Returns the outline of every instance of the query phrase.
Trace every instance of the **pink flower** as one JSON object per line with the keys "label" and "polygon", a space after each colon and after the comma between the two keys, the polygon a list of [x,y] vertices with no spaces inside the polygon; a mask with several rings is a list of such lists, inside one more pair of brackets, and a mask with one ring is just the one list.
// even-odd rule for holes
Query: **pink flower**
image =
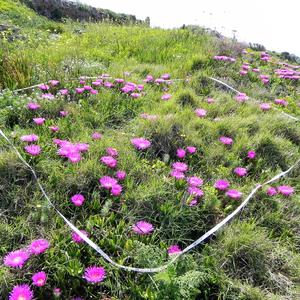
{"label": "pink flower", "polygon": [[168,249],[168,251],[167,249],[169,255],[176,254],[178,254],[182,252],[181,248],[177,245],[171,245]]}
{"label": "pink flower", "polygon": [[95,132],[92,134],[92,138],[95,140],[101,139],[102,138],[102,134],[98,133],[99,132]]}
{"label": "pink flower", "polygon": [[24,135],[20,137],[20,139],[21,141],[30,143],[38,141],[39,137],[38,136],[34,134],[29,134],[31,135]]}
{"label": "pink flower", "polygon": [[67,116],[69,113],[68,111],[60,111],[60,116],[63,117]]}
{"label": "pink flower", "polygon": [[196,147],[192,146],[187,146],[186,149],[189,154],[193,154],[196,153],[197,149]]}
{"label": "pink flower", "polygon": [[57,80],[50,80],[49,83],[51,86],[57,86],[59,83],[59,81]]}
{"label": "pink flower", "polygon": [[118,156],[118,152],[115,148],[109,147],[106,149],[106,152],[109,156],[116,157]]}
{"label": "pink flower", "polygon": [[250,159],[254,159],[256,156],[256,152],[252,150],[250,150],[249,152],[248,150],[247,157]]}
{"label": "pink flower", "polygon": [[234,173],[239,176],[242,177],[247,175],[247,170],[246,168],[238,167],[234,169]]}
{"label": "pink flower", "polygon": [[74,145],[76,146],[75,147],[77,151],[82,152],[87,152],[89,148],[89,144],[85,143],[78,143]]}
{"label": "pink flower", "polygon": [[220,142],[226,145],[231,145],[233,143],[233,139],[229,137],[223,136],[222,135],[219,139]]}
{"label": "pink flower", "polygon": [[163,100],[169,100],[171,98],[171,94],[165,94],[160,98]]}
{"label": "pink flower", "polygon": [[41,271],[41,272],[36,273],[32,276],[32,280],[34,285],[40,287],[45,285],[47,280],[47,276],[45,272]]}
{"label": "pink flower", "polygon": [[99,182],[102,187],[108,190],[110,190],[113,186],[117,184],[117,180],[109,176],[103,176],[103,177],[99,179]]}
{"label": "pink flower", "polygon": [[75,89],[75,90],[77,94],[81,94],[86,90],[84,88],[79,87]]}
{"label": "pink flower", "polygon": [[267,195],[269,196],[273,196],[277,194],[277,192],[276,188],[272,187],[269,187],[267,190]]}
{"label": "pink flower", "polygon": [[132,93],[131,92],[130,97],[134,98],[138,98],[141,97],[142,94],[140,93]]}
{"label": "pink flower", "polygon": [[91,86],[86,85],[83,87],[85,89],[83,90],[90,91],[93,89]]}
{"label": "pink flower", "polygon": [[26,262],[29,258],[30,257],[30,253],[27,251],[22,249],[20,250],[13,251],[7,254],[4,258],[4,265],[15,268],[22,268]]}
{"label": "pink flower", "polygon": [[61,95],[67,95],[69,93],[68,89],[60,89],[59,92]]}
{"label": "pink flower", "polygon": [[279,186],[277,189],[279,193],[285,196],[289,196],[293,194],[294,193],[294,189],[290,186]]}
{"label": "pink flower", "polygon": [[196,176],[193,176],[189,178],[188,179],[187,181],[190,186],[198,187],[202,185],[203,184],[203,180],[200,178]]}
{"label": "pink flower", "polygon": [[100,158],[100,161],[105,165],[110,168],[115,168],[117,165],[117,160],[111,156],[104,156]]}
{"label": "pink flower", "polygon": [[170,176],[171,176],[177,179],[183,179],[185,178],[185,174],[184,173],[179,171],[175,169],[173,169],[170,174]]}
{"label": "pink flower", "polygon": [[60,297],[61,293],[61,289],[59,288],[55,288],[54,287],[53,292],[54,297]]}
{"label": "pink flower", "polygon": [[239,102],[244,102],[250,98],[244,93],[240,93],[234,98]]}
{"label": "pink flower", "polygon": [[[71,236],[73,241],[78,244],[82,243],[84,241],[76,232],[72,232],[72,235]],[[84,235],[88,237],[90,235],[84,230],[80,230],[80,232]]]}
{"label": "pink flower", "polygon": [[207,98],[207,100],[206,100],[208,104],[211,104],[215,102],[216,101],[212,98]]}
{"label": "pink flower", "polygon": [[228,190],[226,193],[227,196],[233,199],[237,199],[241,198],[242,194],[242,193],[237,190],[231,189],[232,190]]}
{"label": "pink flower", "polygon": [[263,111],[267,111],[271,109],[271,105],[268,103],[261,103],[260,105],[260,109]]}
{"label": "pink flower", "polygon": [[134,147],[138,150],[144,150],[150,147],[151,146],[151,142],[150,141],[143,138],[134,138],[130,140],[132,141],[131,142]]}
{"label": "pink flower", "polygon": [[219,190],[226,190],[230,185],[230,183],[226,180],[217,180],[214,185],[215,188]]}
{"label": "pink flower", "polygon": [[41,153],[41,149],[40,146],[36,145],[32,145],[34,144],[26,146],[24,148],[27,153],[33,156],[36,156],[40,154]]}
{"label": "pink flower", "polygon": [[174,169],[180,172],[186,172],[188,169],[188,165],[182,162],[176,162],[172,164],[173,169]]}
{"label": "pink flower", "polygon": [[52,132],[56,132],[59,131],[59,127],[55,126],[49,126],[49,128]]}
{"label": "pink flower", "polygon": [[54,99],[54,95],[50,93],[45,93],[47,94],[42,94],[41,97],[43,99],[53,100]]}
{"label": "pink flower", "polygon": [[31,102],[27,104],[27,108],[31,110],[38,110],[41,106],[39,104],[32,102]]}
{"label": "pink flower", "polygon": [[194,186],[190,186],[189,188],[188,186],[188,192],[189,194],[194,196],[197,197],[202,197],[204,194],[204,192],[200,189]]}
{"label": "pink flower", "polygon": [[167,74],[164,74],[160,77],[165,80],[171,79],[170,78],[170,74],[166,73]]}
{"label": "pink flower", "polygon": [[132,228],[134,232],[138,234],[143,235],[151,233],[154,229],[153,225],[152,224],[145,221],[138,221],[138,222],[134,224]]}
{"label": "pink flower", "polygon": [[84,203],[85,199],[83,195],[81,194],[76,194],[72,196],[71,199],[72,203],[76,206],[80,206]]}
{"label": "pink flower", "polygon": [[121,194],[122,190],[122,186],[118,184],[116,184],[112,186],[111,190],[111,194],[114,196],[119,196]]}
{"label": "pink flower", "polygon": [[33,118],[33,120],[37,125],[41,125],[44,124],[45,120],[45,118]]}
{"label": "pink flower", "polygon": [[195,111],[196,115],[199,117],[205,117],[207,115],[207,111],[205,109],[197,108]]}
{"label": "pink flower", "polygon": [[288,104],[288,102],[286,100],[282,99],[276,99],[274,100],[275,104],[276,104],[284,106],[287,106]]}
{"label": "pink flower", "polygon": [[44,252],[49,248],[50,244],[47,240],[43,239],[37,239],[39,240],[34,240],[29,246],[31,253],[38,255],[36,254],[40,254]]}
{"label": "pink flower", "polygon": [[10,292],[9,296],[9,300],[32,300],[33,298],[33,293],[29,286],[30,285],[24,284],[20,285],[18,285],[14,286],[13,290]]}
{"label": "pink flower", "polygon": [[197,198],[195,198],[191,200],[188,204],[190,207],[196,206],[198,203],[198,202]]}
{"label": "pink flower", "polygon": [[104,268],[102,267],[91,266],[91,267],[86,268],[85,271],[83,278],[87,280],[89,282],[93,283],[97,283],[103,281],[106,276],[106,273]]}
{"label": "pink flower", "polygon": [[124,180],[126,177],[126,172],[122,170],[118,170],[116,173],[116,178],[119,180]]}
{"label": "pink flower", "polygon": [[177,148],[176,154],[178,158],[184,158],[186,155],[186,151],[184,149],[180,148],[178,150]]}
{"label": "pink flower", "polygon": [[38,86],[40,90],[44,91],[49,90],[50,87],[49,86],[45,84],[42,84]]}

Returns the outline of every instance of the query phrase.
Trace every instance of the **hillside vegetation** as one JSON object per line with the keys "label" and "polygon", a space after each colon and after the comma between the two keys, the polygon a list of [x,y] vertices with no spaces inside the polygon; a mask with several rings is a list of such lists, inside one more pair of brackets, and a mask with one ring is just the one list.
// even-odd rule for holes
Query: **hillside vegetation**
{"label": "hillside vegetation", "polygon": [[[295,164],[299,157],[300,134],[299,81],[299,67],[283,61],[279,55],[246,49],[237,42],[215,36],[200,28],[166,30],[134,25],[121,26],[107,22],[98,23],[56,22],[38,14],[18,2],[0,0],[0,22],[7,26],[0,34],[0,127],[35,171],[48,196],[61,213],[119,264],[142,268],[157,267],[163,265],[232,212],[247,196],[257,184],[261,184]],[[298,165],[285,177],[260,189],[236,218],[202,244],[181,256],[164,271],[157,273],[139,273],[122,270],[111,265],[69,228],[43,195],[32,174],[4,139],[0,138],[0,299],[15,299],[21,285],[27,290],[26,299],[223,299],[256,300],[299,299],[300,287],[300,205],[299,190],[300,169]],[[231,90],[213,81],[209,76],[223,81],[244,94],[237,95]],[[219,179],[231,185],[223,188]]]}

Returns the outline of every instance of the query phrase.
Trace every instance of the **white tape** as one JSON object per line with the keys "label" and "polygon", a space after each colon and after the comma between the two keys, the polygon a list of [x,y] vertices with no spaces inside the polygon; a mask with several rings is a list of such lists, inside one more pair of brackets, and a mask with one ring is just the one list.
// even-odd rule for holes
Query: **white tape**
{"label": "white tape", "polygon": [[186,253],[194,248],[204,241],[216,232],[226,224],[246,206],[249,201],[254,195],[258,189],[265,185],[269,184],[275,181],[289,173],[300,161],[300,159],[292,166],[287,170],[280,173],[261,185],[257,185],[250,193],[247,197],[235,210],[219,223],[195,241],[191,244],[185,248],[178,254],[172,255],[171,259],[165,264],[161,266],[153,268],[139,268],[127,266],[122,265],[117,263],[97,245],[85,235],[62,214],[55,206],[48,196],[41,184],[34,170],[26,161],[11,141],[7,137],[0,128],[0,135],[9,143],[25,166],[27,166],[32,173],[37,183],[39,188],[44,196],[57,213],[71,229],[75,232],[91,247],[99,254],[109,263],[115,267],[128,271],[132,271],[142,273],[153,273],[160,272],[164,270],[178,259],[182,255]]}

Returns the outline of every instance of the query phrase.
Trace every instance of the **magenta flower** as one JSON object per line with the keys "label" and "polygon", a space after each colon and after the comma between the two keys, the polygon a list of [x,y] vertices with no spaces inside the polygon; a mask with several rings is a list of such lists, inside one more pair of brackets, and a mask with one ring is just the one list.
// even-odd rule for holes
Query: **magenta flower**
{"label": "magenta flower", "polygon": [[72,196],[71,199],[72,203],[76,206],[80,206],[84,203],[85,199],[83,195],[81,194],[76,194]]}
{"label": "magenta flower", "polygon": [[178,254],[182,252],[181,248],[177,245],[171,245],[168,249],[168,251],[167,249],[169,255]]}
{"label": "magenta flower", "polygon": [[59,92],[61,95],[67,95],[69,93],[68,89],[60,89]]}
{"label": "magenta flower", "polygon": [[250,98],[244,93],[240,93],[234,98],[239,102],[244,102]]}
{"label": "magenta flower", "polygon": [[61,296],[61,289],[59,288],[55,288],[54,287],[53,292],[54,297],[58,297],[57,298]]}
{"label": "magenta flower", "polygon": [[126,177],[126,172],[122,170],[118,170],[116,173],[116,178],[119,180],[124,180]]}
{"label": "magenta flower", "polygon": [[170,79],[170,74],[166,73],[167,74],[164,74],[160,77],[164,80],[166,80]]}
{"label": "magenta flower", "polygon": [[277,189],[279,193],[285,196],[289,196],[293,194],[294,193],[294,189],[290,186],[279,186]]}
{"label": "magenta flower", "polygon": [[229,137],[223,136],[222,135],[219,139],[220,142],[226,145],[231,145],[233,143],[233,139]]}
{"label": "magenta flower", "polygon": [[32,242],[29,247],[31,253],[35,254],[36,255],[40,254],[44,252],[49,248],[50,244],[47,240],[43,239],[37,239]]}
{"label": "magenta flower", "polygon": [[204,192],[200,189],[194,186],[190,186],[189,188],[188,186],[188,192],[189,194],[194,196],[195,197],[202,197],[204,194]]}
{"label": "magenta flower", "polygon": [[33,293],[29,286],[30,285],[24,284],[20,285],[18,285],[14,286],[13,290],[11,291],[9,296],[9,300],[32,300],[33,298]]}
{"label": "magenta flower", "polygon": [[57,86],[59,83],[59,81],[57,80],[50,80],[49,83],[51,86]]}
{"label": "magenta flower", "polygon": [[256,152],[252,150],[250,150],[249,152],[248,150],[247,157],[250,159],[254,159],[256,156]]}
{"label": "magenta flower", "polygon": [[106,150],[107,155],[114,157],[117,157],[118,155],[118,151],[114,148],[110,147],[109,146]]}
{"label": "magenta flower", "polygon": [[95,95],[97,95],[99,93],[98,90],[92,89],[90,90],[90,94]]}
{"label": "magenta flower", "polygon": [[175,178],[176,179],[183,179],[185,178],[185,174],[184,173],[179,171],[175,169],[174,169],[170,172],[170,176]]}
{"label": "magenta flower", "polygon": [[34,123],[37,125],[43,125],[45,121],[45,118],[33,118]]}
{"label": "magenta flower", "polygon": [[215,188],[219,190],[226,190],[230,185],[230,183],[226,180],[217,180],[214,185]]}
{"label": "magenta flower", "polygon": [[30,143],[38,141],[39,137],[38,136],[34,134],[29,134],[31,135],[24,135],[20,137],[20,139],[21,141]]}
{"label": "magenta flower", "polygon": [[266,190],[268,191],[266,192],[268,196],[273,196],[277,194],[277,192],[276,188],[272,187],[270,187]]}
{"label": "magenta flower", "polygon": [[105,165],[110,168],[115,168],[117,165],[117,160],[111,156],[104,156],[100,158],[100,161]]}
{"label": "magenta flower", "polygon": [[67,116],[69,113],[68,111],[60,111],[60,116],[63,117]]}
{"label": "magenta flower", "polygon": [[164,94],[161,98],[162,100],[166,100],[166,101],[170,99],[171,98],[171,94]]}
{"label": "magenta flower", "polygon": [[188,205],[191,207],[195,206],[199,203],[198,202],[197,198],[192,199],[191,201],[189,201]]}
{"label": "magenta flower", "polygon": [[97,132],[95,132],[92,134],[92,138],[95,140],[101,139],[102,138],[102,134]]}
{"label": "magenta flower", "polygon": [[27,108],[31,110],[36,110],[40,108],[41,106],[39,104],[32,102],[31,102],[27,104]]}
{"label": "magenta flower", "polygon": [[85,85],[83,88],[85,89],[83,90],[90,91],[93,89],[90,85],[89,87],[89,85]]}
{"label": "magenta flower", "polygon": [[151,142],[149,140],[142,138],[134,138],[130,140],[132,141],[131,142],[134,147],[138,150],[144,150],[150,147],[151,146]]}
{"label": "magenta flower", "polygon": [[53,100],[54,99],[54,95],[50,93],[44,93],[46,94],[42,94],[41,97],[43,99]]}
{"label": "magenta flower", "polygon": [[238,167],[234,169],[234,173],[239,176],[242,177],[247,175],[247,170],[246,168]]}
{"label": "magenta flower", "polygon": [[26,262],[29,258],[30,257],[30,253],[27,251],[22,249],[20,250],[13,251],[7,254],[4,258],[4,265],[15,268],[22,268]]}
{"label": "magenta flower", "polygon": [[74,145],[76,146],[74,147],[78,150],[76,151],[82,152],[84,152],[88,151],[89,147],[89,144],[85,143],[78,143]]}
{"label": "magenta flower", "polygon": [[196,153],[197,149],[196,147],[192,146],[187,146],[186,149],[189,154],[193,154]]}
{"label": "magenta flower", "polygon": [[116,184],[112,186],[111,190],[111,194],[114,196],[119,196],[121,194],[122,190],[122,186],[118,184]]}
{"label": "magenta flower", "polygon": [[140,93],[132,93],[131,92],[130,97],[134,98],[138,98],[141,97],[142,94]]}
{"label": "magenta flower", "polygon": [[59,131],[59,127],[55,126],[49,126],[49,128],[52,132],[56,132]]}
{"label": "magenta flower", "polygon": [[205,109],[197,108],[195,111],[196,115],[199,117],[205,117],[207,115],[207,111]]}
{"label": "magenta flower", "polygon": [[86,268],[85,271],[83,278],[84,278],[89,282],[93,283],[97,283],[103,281],[106,276],[106,273],[104,268],[102,267],[91,266],[91,267]]}
{"label": "magenta flower", "polygon": [[242,193],[241,192],[237,190],[231,189],[230,191],[229,189],[226,193],[227,196],[233,199],[240,199],[242,195]]}
{"label": "magenta flower", "polygon": [[75,89],[75,90],[77,94],[81,94],[86,90],[84,88],[79,87]]}
{"label": "magenta flower", "polygon": [[40,146],[36,145],[32,145],[34,144],[26,146],[24,148],[27,153],[33,156],[36,156],[40,154],[41,150]]}
{"label": "magenta flower", "polygon": [[41,271],[41,272],[36,273],[32,276],[32,280],[34,285],[40,287],[45,285],[47,280],[47,276],[45,272]]}
{"label": "magenta flower", "polygon": [[42,84],[38,86],[40,90],[44,91],[49,90],[50,87],[49,86],[45,84]]}
{"label": "magenta flower", "polygon": [[206,100],[208,104],[211,104],[215,102],[216,101],[212,98],[207,98],[207,100]]}
{"label": "magenta flower", "polygon": [[261,103],[260,105],[260,109],[263,111],[267,111],[271,109],[271,105],[268,103]]}
{"label": "magenta flower", "polygon": [[[80,244],[81,243],[84,241],[76,232],[72,232],[71,236],[73,241],[76,243]],[[80,232],[84,235],[88,237],[90,235],[84,230],[80,230]]]}
{"label": "magenta flower", "polygon": [[183,158],[186,156],[186,151],[184,149],[180,148],[178,149],[177,149],[176,153],[177,157],[182,159]]}
{"label": "magenta flower", "polygon": [[172,165],[173,169],[174,169],[180,172],[186,172],[188,169],[188,165],[182,162],[174,162]]}
{"label": "magenta flower", "polygon": [[193,176],[189,178],[188,179],[187,181],[190,186],[198,187],[202,185],[203,184],[203,180],[200,178],[196,176]]}
{"label": "magenta flower", "polygon": [[100,183],[102,187],[108,190],[110,190],[113,186],[117,184],[117,180],[109,176],[103,176],[103,177],[99,179],[99,183]]}
{"label": "magenta flower", "polygon": [[288,102],[286,100],[282,99],[276,99],[274,100],[275,104],[276,104],[284,106],[287,106],[288,104]]}
{"label": "magenta flower", "polygon": [[145,221],[138,221],[138,222],[134,224],[132,228],[134,232],[141,235],[145,235],[151,233],[154,229],[153,225],[152,224]]}

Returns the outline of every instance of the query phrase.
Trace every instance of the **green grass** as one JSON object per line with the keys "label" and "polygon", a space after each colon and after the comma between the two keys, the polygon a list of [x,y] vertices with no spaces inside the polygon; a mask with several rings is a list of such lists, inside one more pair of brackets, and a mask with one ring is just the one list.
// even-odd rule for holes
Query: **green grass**
{"label": "green grass", "polygon": [[[272,77],[271,86],[264,86],[254,77],[242,78],[237,74],[243,58],[238,55],[236,64],[230,65],[214,61],[210,58],[220,52],[220,42],[208,34],[181,29],[166,30],[132,26],[115,26],[111,24],[80,24],[76,23],[56,24],[34,14],[26,8],[19,6],[15,14],[24,17],[31,14],[35,27],[25,26],[20,30],[25,39],[17,39],[12,42],[5,38],[0,41],[0,82],[2,89],[0,96],[0,115],[1,127],[36,171],[46,191],[59,210],[79,228],[90,232],[90,238],[121,264],[143,267],[159,266],[168,260],[167,249],[172,243],[184,248],[212,227],[239,205],[239,201],[229,200],[212,187],[217,178],[227,178],[245,197],[257,183],[262,183],[292,165],[299,157],[300,132],[298,123],[284,117],[275,110],[264,113],[252,102],[237,104],[232,93],[207,79],[208,75],[220,78],[260,101],[271,102],[276,98],[285,98],[290,104],[282,110],[295,116],[300,116],[297,94],[298,85]],[[216,299],[297,299],[300,278],[299,239],[299,167],[275,185],[288,184],[294,187],[295,195],[291,197],[276,196],[271,198],[266,195],[266,188],[258,192],[241,214],[218,234],[182,257],[165,271],[157,274],[140,274],[122,271],[111,266],[85,244],[76,245],[71,238],[71,232],[43,197],[28,169],[23,166],[10,147],[0,138],[0,257],[27,245],[35,238],[48,238],[52,246],[43,255],[31,258],[21,270],[0,266],[0,294],[5,300],[13,286],[19,283],[30,283],[32,274],[43,269],[49,275],[46,286],[34,289],[36,299],[53,298],[53,287],[62,287],[62,300],[81,295],[85,299]],[[109,73],[113,78],[124,77],[124,71],[129,71],[128,81],[140,83],[149,73],[156,77],[169,72],[173,78],[188,79],[173,82],[168,91],[173,97],[168,101],[161,100],[163,89],[155,85],[145,85],[145,95],[137,99],[133,99],[117,91],[100,88],[99,94],[88,97],[73,96],[67,101],[63,96],[51,101],[41,100],[39,91],[15,94],[10,90],[56,79],[71,90],[78,86],[78,77]],[[171,165],[176,159],[176,149],[191,145],[197,147],[197,153],[187,158],[190,173],[203,178],[205,195],[194,208],[187,205],[186,183],[175,180],[169,176]],[[99,187],[99,177],[115,173],[98,162],[108,146],[119,150],[118,168],[127,171],[127,177],[123,184],[124,191],[120,197],[111,196]],[[89,143],[91,147],[78,164],[71,164],[58,156],[52,138]],[[107,272],[107,278],[99,285],[89,285],[82,277],[85,267],[94,264],[104,266]],[[42,151],[36,158],[24,153],[20,135],[37,133]],[[152,235],[140,236],[132,234],[131,225],[142,218],[150,222],[156,227]],[[134,137],[144,137],[152,141],[152,147],[141,154],[133,148],[129,140]],[[12,13],[15,3],[11,1],[0,1],[0,16],[6,16],[12,24],[18,25]],[[271,74],[277,65],[264,65],[259,59],[259,53],[251,52],[244,60],[253,59],[252,65],[261,67],[264,74]],[[69,200],[74,193],[82,193],[87,199],[82,207],[75,207]],[[55,37],[41,25],[44,21],[64,29]],[[237,165],[248,168],[248,177],[237,178],[232,171]],[[226,148],[217,139],[222,135],[231,136],[234,140],[232,147]],[[25,106],[30,101],[38,101],[42,107],[38,112],[31,112]],[[31,119],[40,115],[46,118],[45,126],[34,126]],[[206,118],[197,118],[193,110],[199,107],[208,111]],[[252,149],[257,152],[257,158],[252,161],[245,159],[247,152]],[[103,134],[102,140],[93,141],[90,134],[97,130]],[[139,114],[146,113],[158,116],[154,121],[142,119]],[[52,125],[59,125],[60,131],[54,134],[47,128]],[[69,116],[62,118],[58,116],[61,110],[69,110]],[[228,54],[232,53],[237,45],[228,44]],[[216,101],[213,105],[206,102],[206,97],[213,97]],[[74,34],[75,29],[83,29],[83,34]]]}

